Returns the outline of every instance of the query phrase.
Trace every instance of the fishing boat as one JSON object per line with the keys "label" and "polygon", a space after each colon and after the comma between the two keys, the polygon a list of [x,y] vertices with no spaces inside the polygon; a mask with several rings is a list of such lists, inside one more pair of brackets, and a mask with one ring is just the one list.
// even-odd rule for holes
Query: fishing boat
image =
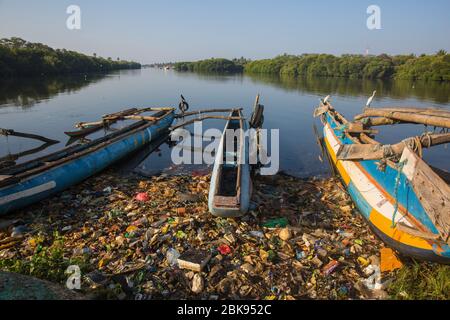
{"label": "fishing boat", "polygon": [[[66,189],[94,175],[119,160],[137,151],[144,146],[156,139],[166,131],[174,121],[175,115],[173,108],[161,108],[152,117],[136,116],[137,112],[130,116],[117,118],[137,121],[121,129],[86,144],[75,145],[46,156],[20,164],[5,167],[0,169],[0,216],[37,202]],[[157,110],[157,108],[148,108],[141,111]]]}
{"label": "fishing boat", "polygon": [[[431,167],[422,158],[422,149],[450,142],[450,134],[447,130],[450,126],[450,111],[435,109],[402,108],[394,107],[385,109],[381,108],[369,108],[374,97],[370,98],[363,113],[355,118],[353,122],[347,120],[327,101],[322,100],[314,115],[321,118],[323,126],[323,143],[330,160],[336,169],[358,209],[376,235],[389,246],[403,254],[414,258],[450,264],[450,191],[448,173]],[[402,123],[424,124],[443,128],[439,133],[426,132],[421,136],[409,138],[392,145],[384,145],[374,139],[373,135],[377,133],[373,126],[400,124]]]}
{"label": "fishing boat", "polygon": [[[213,215],[223,217],[236,217],[241,216],[248,211],[250,202],[252,184],[251,180],[249,160],[249,143],[248,138],[244,134],[247,130],[247,122],[244,120],[241,109],[232,111],[226,124],[218,147],[215,162],[212,173],[208,202],[209,210]],[[234,141],[228,141],[231,137]],[[234,136],[229,133],[236,133]]]}

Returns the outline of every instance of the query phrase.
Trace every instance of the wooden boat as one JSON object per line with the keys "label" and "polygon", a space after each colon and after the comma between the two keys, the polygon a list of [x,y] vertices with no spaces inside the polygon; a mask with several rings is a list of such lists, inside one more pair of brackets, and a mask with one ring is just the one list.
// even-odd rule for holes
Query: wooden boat
{"label": "wooden boat", "polygon": [[41,158],[0,170],[0,216],[42,200],[68,188],[99,172],[115,162],[133,153],[157,138],[171,126],[175,117],[174,109],[166,109],[155,114],[147,120],[140,118],[134,123],[122,129],[84,145],[75,145]]}
{"label": "wooden boat", "polygon": [[[421,157],[422,148],[450,142],[450,133],[426,134],[421,137],[410,138],[394,145],[382,145],[368,134],[375,132],[369,126],[391,124],[402,122],[417,123],[431,120],[434,124],[448,128],[450,125],[447,111],[435,110],[416,110],[396,108],[397,111],[379,109],[375,112],[368,107],[364,114],[356,117],[357,122],[349,122],[328,103],[324,101],[315,112],[315,116],[320,116],[324,127],[324,142],[330,160],[336,168],[355,204],[374,232],[388,245],[405,255],[420,259],[450,264],[449,232],[450,228],[450,192],[449,181],[435,172]],[[431,116],[421,118],[422,114]]]}
{"label": "wooden boat", "polygon": [[[249,208],[251,193],[251,181],[249,159],[249,143],[248,138],[244,134],[247,130],[247,124],[242,115],[242,110],[235,110],[231,112],[229,119],[226,124],[217,152],[212,174],[208,201],[209,206],[209,210],[213,215],[223,217],[237,217],[245,214]],[[230,151],[226,150],[227,142],[227,130],[237,130],[241,133],[233,142],[234,150]]]}

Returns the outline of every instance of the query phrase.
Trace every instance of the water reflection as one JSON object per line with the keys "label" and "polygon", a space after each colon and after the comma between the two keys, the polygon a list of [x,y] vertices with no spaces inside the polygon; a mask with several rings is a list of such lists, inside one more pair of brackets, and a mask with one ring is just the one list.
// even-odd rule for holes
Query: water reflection
{"label": "water reflection", "polygon": [[414,82],[410,81],[396,80],[370,80],[333,78],[303,77],[296,78],[287,76],[259,75],[248,75],[251,80],[257,83],[259,82],[289,90],[295,90],[310,94],[315,94],[320,96],[333,95],[362,97],[366,97],[367,94],[377,90],[377,97],[386,97],[394,99],[407,99],[412,97],[422,101],[432,101],[439,104],[447,104],[450,100],[450,82],[445,83],[432,81],[427,82],[419,81]]}
{"label": "water reflection", "polygon": [[[318,161],[320,154],[312,128],[314,121],[312,114],[319,98],[331,94],[335,107],[349,120],[359,113],[373,90],[379,91],[373,107],[391,105],[425,107],[430,105],[450,108],[450,84],[433,82],[375,81],[352,79],[279,77],[266,75],[234,75],[183,73],[153,69],[118,71],[107,75],[76,76],[5,81],[0,83],[0,127],[42,135],[62,142],[34,155],[22,157],[21,162],[59,150],[65,146],[69,139],[63,132],[74,131],[74,123],[96,121],[104,115],[133,107],[166,106],[177,106],[182,93],[191,105],[191,111],[207,108],[222,108],[243,107],[245,116],[251,115],[255,94],[261,93],[265,111],[265,129],[280,129],[280,169],[288,173],[302,177],[326,173],[327,165]],[[154,152],[139,165],[140,171],[151,174],[173,169],[170,146],[164,144],[159,147],[160,152]],[[422,126],[403,125],[392,127],[388,126],[381,128],[377,138],[384,143],[395,143],[404,138],[423,133]],[[24,139],[0,137],[0,157],[16,154],[38,147],[36,142]],[[425,159],[435,166],[450,170],[449,150],[442,146],[426,151]],[[203,129],[216,128],[222,130],[224,126],[222,119],[203,122]],[[87,137],[93,139],[106,135],[109,131],[102,131]],[[196,170],[195,166],[189,165],[185,169]]]}
{"label": "water reflection", "polygon": [[88,76],[84,75],[61,76],[57,77],[27,78],[4,80],[0,80],[0,108],[3,106],[14,106],[24,108],[24,109],[32,107],[36,104],[44,100],[48,100],[61,93],[75,93],[85,87],[104,79],[108,75],[102,74],[92,74]]}

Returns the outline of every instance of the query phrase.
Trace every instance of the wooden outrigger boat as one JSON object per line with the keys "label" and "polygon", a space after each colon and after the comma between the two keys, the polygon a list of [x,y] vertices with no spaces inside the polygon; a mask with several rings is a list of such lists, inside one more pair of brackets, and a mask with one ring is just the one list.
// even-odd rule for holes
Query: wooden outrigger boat
{"label": "wooden outrigger boat", "polygon": [[127,116],[122,119],[137,120],[136,122],[124,128],[84,145],[76,145],[57,152],[19,165],[9,166],[0,169],[0,216],[42,200],[80,182],[101,171],[115,162],[133,153],[157,138],[172,125],[175,118],[174,108],[148,108],[140,110],[151,111],[159,111],[151,117],[135,116]]}
{"label": "wooden outrigger boat", "polygon": [[[324,126],[324,143],[330,159],[337,170],[355,204],[374,232],[388,245],[405,255],[420,259],[450,264],[450,188],[444,174],[440,174],[421,159],[422,149],[450,142],[450,133],[444,131],[450,127],[450,111],[431,109],[393,108],[385,109],[366,108],[364,113],[356,118],[356,122],[349,122],[324,99],[314,115],[320,117]],[[441,134],[427,133],[419,137],[410,138],[394,145],[382,145],[369,135],[375,132],[370,127],[398,123],[421,123],[445,128]]]}
{"label": "wooden outrigger boat", "polygon": [[[249,210],[252,184],[251,180],[249,158],[249,139],[245,135],[247,128],[247,123],[243,118],[241,110],[233,110],[230,115],[223,132],[217,152],[212,174],[208,202],[209,206],[209,210],[213,215],[223,217],[236,217],[241,216]],[[232,135],[227,135],[227,131],[239,133],[239,135],[234,136],[234,141],[227,141]],[[233,150],[228,150],[227,146],[233,146]]]}

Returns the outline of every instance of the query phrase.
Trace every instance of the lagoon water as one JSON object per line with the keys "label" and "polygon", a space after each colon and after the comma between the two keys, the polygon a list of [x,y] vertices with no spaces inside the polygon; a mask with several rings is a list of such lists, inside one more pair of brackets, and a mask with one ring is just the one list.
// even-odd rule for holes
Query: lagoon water
{"label": "lagoon water", "polygon": [[[102,115],[133,107],[168,106],[178,106],[180,94],[184,95],[190,104],[192,110],[210,108],[222,108],[243,107],[246,116],[250,116],[256,94],[261,93],[261,104],[265,105],[265,129],[280,129],[280,169],[290,174],[301,177],[328,174],[327,164],[319,162],[320,150],[316,143],[313,127],[314,122],[321,131],[320,123],[312,118],[312,113],[320,98],[330,94],[333,106],[349,119],[361,112],[368,98],[375,89],[378,93],[372,107],[395,106],[440,107],[450,109],[450,84],[400,81],[376,81],[321,78],[305,79],[282,78],[274,76],[229,75],[182,73],[157,69],[127,70],[105,75],[73,76],[48,79],[31,79],[0,82],[0,128],[13,129],[17,131],[40,134],[61,142],[37,154],[20,159],[23,161],[58,150],[69,142],[63,131],[71,131],[75,123],[82,121],[97,121]],[[175,169],[170,158],[171,149],[165,144],[150,156],[143,159],[137,170],[147,174]],[[422,126],[400,125],[393,127],[381,127],[378,140],[392,144],[412,135],[420,134],[426,129]],[[38,146],[38,142],[11,137],[0,137],[0,157],[19,152]],[[425,152],[425,159],[435,166],[450,171],[450,148],[441,146]],[[224,120],[208,120],[203,127],[224,129]],[[183,166],[183,170],[193,170],[196,166]]]}

